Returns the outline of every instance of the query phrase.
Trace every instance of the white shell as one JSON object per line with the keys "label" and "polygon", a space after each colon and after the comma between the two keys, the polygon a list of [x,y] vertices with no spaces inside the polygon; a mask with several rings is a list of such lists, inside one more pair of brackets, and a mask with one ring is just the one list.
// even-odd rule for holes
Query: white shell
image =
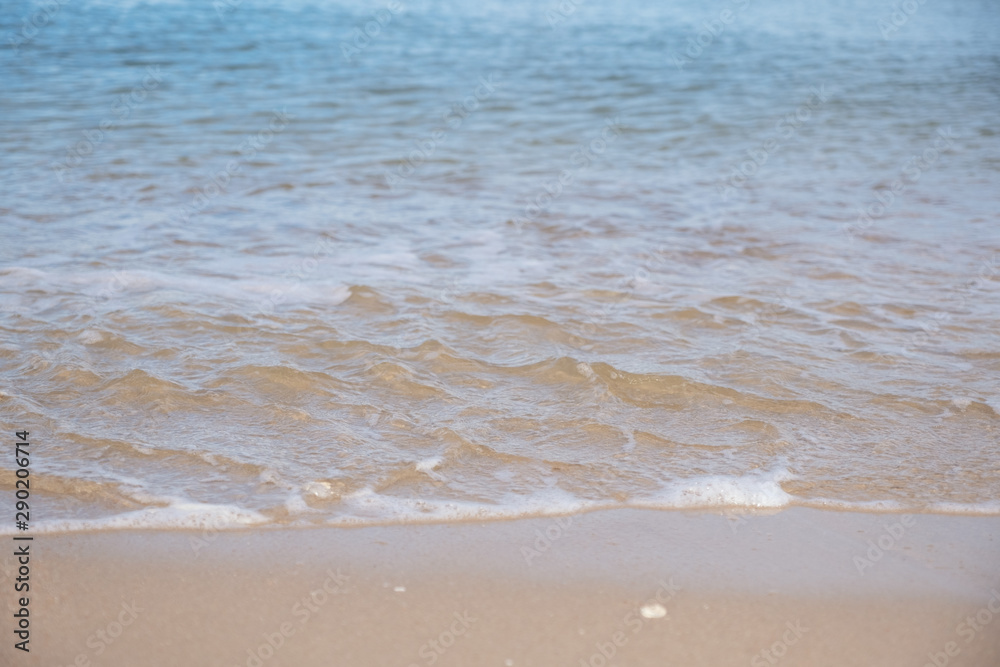
{"label": "white shell", "polygon": [[661,604],[653,602],[654,603],[647,603],[640,608],[640,612],[643,617],[648,619],[661,618],[665,617],[667,614],[666,608]]}

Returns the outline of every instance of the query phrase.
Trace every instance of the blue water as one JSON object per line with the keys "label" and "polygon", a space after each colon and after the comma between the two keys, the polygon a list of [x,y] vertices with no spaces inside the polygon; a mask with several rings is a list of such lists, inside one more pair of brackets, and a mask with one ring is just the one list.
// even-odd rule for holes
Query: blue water
{"label": "blue water", "polygon": [[0,237],[0,368],[4,429],[35,426],[53,446],[38,462],[49,518],[105,518],[138,509],[227,507],[238,516],[292,521],[303,516],[378,518],[554,511],[591,504],[843,504],[982,510],[1000,501],[996,463],[1000,240],[1000,139],[1000,17],[992,1],[927,0],[897,11],[889,2],[726,1],[722,2],[241,2],[6,2],[0,12]]}

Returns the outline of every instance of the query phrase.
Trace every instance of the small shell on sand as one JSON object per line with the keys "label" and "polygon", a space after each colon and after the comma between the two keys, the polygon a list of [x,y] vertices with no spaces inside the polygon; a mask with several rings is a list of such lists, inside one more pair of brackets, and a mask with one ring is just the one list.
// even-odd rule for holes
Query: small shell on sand
{"label": "small shell on sand", "polygon": [[658,603],[652,602],[644,605],[640,608],[640,612],[643,617],[648,619],[661,618],[665,617],[667,613],[666,607]]}

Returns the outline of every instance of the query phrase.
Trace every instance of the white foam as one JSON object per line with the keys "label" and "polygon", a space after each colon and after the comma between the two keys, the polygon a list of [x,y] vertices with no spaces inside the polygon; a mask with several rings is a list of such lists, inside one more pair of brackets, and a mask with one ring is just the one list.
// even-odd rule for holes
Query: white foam
{"label": "white foam", "polygon": [[961,410],[965,411],[973,401],[973,399],[969,397],[957,397],[952,399],[952,403]]}
{"label": "white foam", "polygon": [[416,465],[416,470],[424,472],[428,472],[435,469],[437,467],[442,463],[442,457],[433,457],[417,462]]}
{"label": "white foam", "polygon": [[[165,507],[153,507],[97,519],[43,521],[31,525],[31,533],[55,533],[100,530],[149,529],[197,529],[206,528],[214,530],[232,529],[267,523],[268,518],[254,511],[244,509],[231,505],[218,505],[178,500]],[[0,528],[0,534],[8,535],[18,533],[12,528]]]}
{"label": "white foam", "polygon": [[896,500],[850,501],[822,498],[811,498],[809,499],[796,499],[795,505],[820,509],[854,512],[889,513],[918,513],[970,515],[991,516],[1000,515],[1000,502],[964,503],[941,502],[915,507]]}
{"label": "white foam", "polygon": [[41,270],[29,267],[13,266],[2,270],[0,274],[0,284],[7,286],[26,286],[33,285],[40,280],[43,280],[48,274]]}
{"label": "white foam", "polygon": [[415,465],[416,470],[424,473],[436,480],[442,481],[446,478],[440,474],[435,472],[435,469],[442,464],[443,458],[439,456],[418,461]]}
{"label": "white foam", "polygon": [[310,482],[303,487],[305,493],[320,499],[328,499],[333,495],[331,483],[325,482]]}
{"label": "white foam", "polygon": [[901,512],[908,509],[898,501],[888,500],[856,501],[846,501],[823,498],[813,498],[806,500],[800,500],[797,504],[809,507],[842,511],[869,512],[888,512],[892,513]]}
{"label": "white foam", "polygon": [[90,345],[102,342],[104,340],[104,336],[100,331],[93,329],[87,329],[79,334],[78,338],[84,345]]}
{"label": "white foam", "polygon": [[307,499],[312,498],[320,500],[327,500],[333,496],[332,486],[327,482],[320,482],[314,481],[303,485],[297,489],[289,485],[281,484],[290,490],[283,507],[290,516],[314,514],[320,510],[310,506]]}
{"label": "white foam", "polygon": [[[781,509],[794,505],[830,510],[861,512],[913,512],[972,515],[1000,515],[1000,503],[939,503],[914,509],[894,500],[851,502],[828,499],[798,499],[783,490],[780,482],[794,478],[785,468],[737,476],[706,476],[668,482],[658,493],[623,501],[581,498],[552,485],[527,493],[508,493],[495,503],[441,499],[410,498],[381,494],[369,486],[344,496],[332,507],[322,510],[309,506],[307,498],[327,499],[333,496],[328,482],[312,482],[300,487],[288,486],[290,492],[283,506],[289,520],[281,525],[304,525],[301,520],[310,515],[309,523],[323,520],[329,525],[373,525],[503,520],[563,516],[598,510],[635,508],[667,510],[708,508],[729,510],[750,509]],[[127,493],[138,501],[158,506],[102,518],[78,520],[55,520],[32,524],[32,531],[40,533],[109,530],[173,529],[201,529],[224,530],[275,523],[259,512],[234,506],[200,503],[180,498],[151,495],[135,489]],[[431,475],[440,462],[436,457],[417,462],[416,468]],[[12,527],[2,527],[0,535],[16,534]]]}
{"label": "white foam", "polygon": [[928,506],[927,510],[934,513],[949,514],[982,515],[1000,515],[1000,502],[994,500],[993,502],[975,503],[935,503]]}
{"label": "white foam", "polygon": [[285,510],[291,515],[299,515],[307,513],[313,510],[306,501],[304,495],[300,493],[293,492],[288,495],[284,504]]}
{"label": "white foam", "polygon": [[21,267],[13,267],[0,276],[0,281],[16,287],[31,288],[53,293],[65,291],[67,285],[75,285],[81,294],[97,301],[166,290],[233,301],[249,302],[271,307],[304,304],[338,305],[351,297],[350,287],[342,283],[315,279],[297,279],[293,276],[265,276],[235,280],[231,278],[201,275],[179,275],[147,270],[127,270],[115,271],[101,270],[70,272],[42,271]]}
{"label": "white foam", "polygon": [[492,504],[458,501],[411,499],[378,494],[372,488],[364,488],[343,497],[340,511],[327,522],[334,525],[358,525],[386,523],[436,523],[454,521],[511,519],[532,516],[562,515],[614,506],[610,503],[601,503],[579,499],[558,489],[546,489],[530,495],[508,495],[500,503]]}
{"label": "white foam", "polygon": [[[850,502],[820,499],[798,500],[781,490],[776,480],[763,475],[737,477],[714,476],[692,479],[673,485],[657,495],[624,502],[580,499],[557,489],[549,489],[529,495],[511,495],[498,504],[405,498],[381,495],[369,487],[345,496],[333,515],[326,519],[326,524],[351,526],[503,520],[563,516],[598,510],[635,508],[668,510],[683,509],[780,509],[794,505],[830,510],[859,512],[924,513],[993,516],[1000,515],[1000,503],[940,503],[917,509],[907,507],[895,501]],[[229,505],[217,505],[178,500],[165,507],[153,507],[97,519],[48,521],[32,524],[32,533],[56,533],[111,530],[175,529],[200,529],[223,530],[274,524],[272,520],[258,512]],[[287,499],[285,507],[292,519],[291,525],[305,525],[295,518],[310,513],[316,520],[316,509],[308,506],[301,495],[295,494]],[[0,536],[17,534],[13,527],[1,527]]]}
{"label": "white foam", "polygon": [[335,516],[329,519],[329,524],[426,523],[472,520],[493,520],[566,515],[595,510],[633,508],[680,509],[719,507],[742,508],[783,508],[793,504],[794,498],[780,487],[780,482],[793,478],[786,469],[780,469],[742,476],[708,476],[670,482],[660,493],[623,502],[584,499],[565,492],[554,484],[530,494],[508,494],[495,504],[456,501],[404,498],[379,494],[369,487],[344,496]]}
{"label": "white foam", "polygon": [[793,501],[793,497],[782,489],[780,482],[793,478],[784,468],[773,471],[739,476],[724,476],[720,475],[699,477],[669,483],[660,493],[652,497],[631,502],[632,506],[670,509],[675,508],[717,507],[780,508],[790,505]]}

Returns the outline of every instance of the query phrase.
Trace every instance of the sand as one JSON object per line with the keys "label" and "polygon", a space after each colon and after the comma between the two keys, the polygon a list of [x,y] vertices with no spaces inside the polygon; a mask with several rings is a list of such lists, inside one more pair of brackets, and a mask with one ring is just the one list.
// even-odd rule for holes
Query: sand
{"label": "sand", "polygon": [[726,515],[710,512],[621,510],[505,522],[239,531],[131,531],[38,535],[32,544],[30,653],[13,650],[13,549],[4,549],[2,586],[6,607],[0,665],[103,666],[210,665],[233,666],[428,665],[569,666],[590,665],[901,665],[1000,665],[1000,517],[847,513],[794,508],[767,515]]}

